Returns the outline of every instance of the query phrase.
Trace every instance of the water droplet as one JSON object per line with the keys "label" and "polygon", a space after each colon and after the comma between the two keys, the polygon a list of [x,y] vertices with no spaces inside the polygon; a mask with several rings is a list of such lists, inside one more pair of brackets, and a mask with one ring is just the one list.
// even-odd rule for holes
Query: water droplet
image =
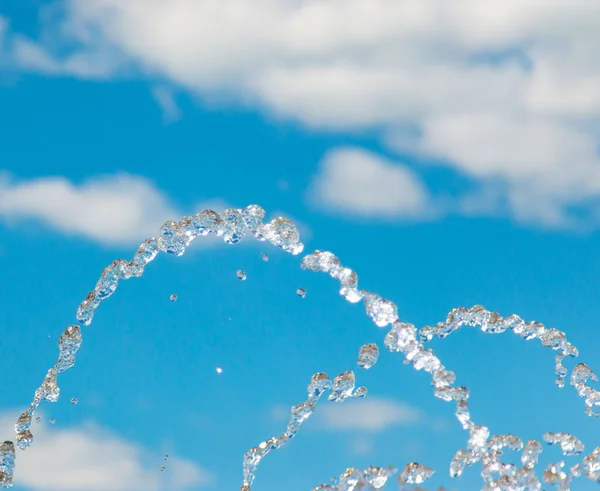
{"label": "water droplet", "polygon": [[166,466],[161,466],[161,472],[164,472],[166,470]]}
{"label": "water droplet", "polygon": [[303,288],[298,288],[296,291],[297,295],[302,298],[304,298],[306,295],[306,290]]}
{"label": "water droplet", "polygon": [[362,368],[369,369],[376,364],[378,359],[379,353],[379,349],[377,345],[373,343],[369,344],[366,344],[360,347],[358,359],[358,365]]}
{"label": "water droplet", "polygon": [[72,397],[70,402],[74,405],[77,405],[78,403],[78,399],[74,397]]}
{"label": "water droplet", "polygon": [[223,370],[220,366],[218,366],[216,367],[216,371],[218,374],[222,374]]}
{"label": "water droplet", "polygon": [[37,416],[35,420],[38,425],[41,421],[41,417],[38,416],[38,418]]}
{"label": "water droplet", "polygon": [[268,254],[264,253],[262,255],[262,259],[265,263],[266,262],[270,259],[269,258]]}
{"label": "water droplet", "polygon": [[173,302],[177,301],[178,297],[176,294],[171,294],[173,295],[169,295],[171,296],[169,297],[172,302]]}
{"label": "water droplet", "polygon": [[30,430],[25,430],[17,434],[16,439],[17,446],[22,450],[25,450],[30,447],[33,441],[33,436]]}
{"label": "water droplet", "polygon": [[11,487],[13,484],[13,476],[15,465],[15,451],[14,444],[10,441],[5,441],[0,444],[0,487]]}
{"label": "water droplet", "polygon": [[420,484],[427,480],[434,474],[434,470],[425,466],[421,465],[417,463],[411,463],[405,466],[405,467],[398,477],[398,481],[401,485],[412,484]]}
{"label": "water droplet", "polygon": [[49,421],[50,424],[54,425],[56,421],[54,418],[50,418]]}
{"label": "water droplet", "polygon": [[166,455],[165,453],[164,458],[165,461],[169,459],[169,455],[167,453]]}
{"label": "water droplet", "polygon": [[242,270],[237,270],[236,275],[241,281],[243,281],[247,279],[245,272]]}

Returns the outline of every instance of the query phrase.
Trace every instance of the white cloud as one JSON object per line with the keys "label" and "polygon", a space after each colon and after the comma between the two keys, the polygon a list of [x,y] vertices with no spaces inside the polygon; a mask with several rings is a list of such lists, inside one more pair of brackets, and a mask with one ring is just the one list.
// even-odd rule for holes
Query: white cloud
{"label": "white cloud", "polygon": [[[156,236],[165,220],[179,220],[185,215],[150,181],[145,178],[124,173],[90,178],[78,185],[63,177],[44,177],[17,181],[8,173],[0,171],[0,221],[19,226],[26,221],[39,222],[61,233],[88,238],[102,244],[114,246],[137,245],[149,237]],[[222,199],[214,198],[197,203],[188,213],[195,214],[208,208],[220,213],[233,206]],[[214,246],[223,243],[222,239],[214,236],[200,238],[194,245],[193,250],[201,246]],[[300,224],[301,229],[309,236],[311,230]],[[243,243],[251,242],[253,238],[249,237]]]}
{"label": "white cloud", "polygon": [[345,212],[365,217],[424,216],[432,212],[426,191],[418,176],[405,166],[357,148],[347,147],[329,152],[324,158],[310,190],[311,199],[326,210]]}
{"label": "white cloud", "polygon": [[[368,0],[219,0],[66,0],[63,21],[43,25],[42,42],[8,33],[3,50],[16,67],[58,75],[102,78],[139,72],[159,81],[167,80],[195,93],[203,99],[236,101],[323,130],[353,130],[368,127],[381,130],[390,149],[407,149],[405,127],[415,127],[422,138],[409,141],[409,149],[469,177],[484,190],[493,186],[502,204],[500,211],[523,221],[561,226],[571,222],[570,208],[596,201],[600,195],[598,180],[600,128],[600,59],[596,54],[600,39],[600,3],[587,0],[507,0],[490,3],[476,0]],[[458,211],[486,213],[494,203],[467,196],[468,206],[457,206]]]}
{"label": "white cloud", "polygon": [[[26,451],[17,451],[15,483],[32,491],[157,491],[161,488],[161,480],[168,479],[170,489],[176,490],[195,489],[211,482],[211,478],[207,472],[188,460],[171,457],[167,463],[167,471],[163,473],[159,469],[162,464],[160,456],[152,455],[138,446],[115,435],[110,432],[95,425],[88,425],[78,428],[62,428],[58,425],[49,428],[44,424],[33,424],[34,444]],[[15,419],[13,414],[0,417],[0,427],[4,433],[11,431]]]}
{"label": "white cloud", "polygon": [[35,220],[66,234],[83,236],[105,244],[135,244],[156,233],[159,228],[166,219],[178,219],[182,216],[163,194],[149,181],[141,177],[122,174],[89,179],[81,184],[75,184],[62,177],[49,177],[33,179],[19,182],[6,175],[0,175],[0,219],[9,220]]}
{"label": "white cloud", "polygon": [[379,398],[371,398],[362,400],[348,400],[341,403],[328,403],[317,409],[315,414],[321,425],[331,430],[361,430],[373,432],[382,431],[394,426],[405,425],[411,425],[419,422],[423,416],[420,411],[403,402]]}

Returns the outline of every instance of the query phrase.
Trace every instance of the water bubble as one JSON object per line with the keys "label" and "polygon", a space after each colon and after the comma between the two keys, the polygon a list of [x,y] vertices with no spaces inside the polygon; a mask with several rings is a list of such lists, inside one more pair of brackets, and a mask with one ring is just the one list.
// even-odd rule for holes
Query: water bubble
{"label": "water bubble", "polygon": [[245,272],[242,270],[237,270],[236,275],[238,278],[239,279],[242,281],[246,280],[247,277]]}
{"label": "water bubble", "polygon": [[298,288],[296,291],[297,295],[302,298],[304,298],[306,295],[306,290],[303,288]]}
{"label": "water bubble", "polygon": [[171,294],[169,298],[171,299],[169,300],[173,302],[177,301],[178,297],[176,294]]}

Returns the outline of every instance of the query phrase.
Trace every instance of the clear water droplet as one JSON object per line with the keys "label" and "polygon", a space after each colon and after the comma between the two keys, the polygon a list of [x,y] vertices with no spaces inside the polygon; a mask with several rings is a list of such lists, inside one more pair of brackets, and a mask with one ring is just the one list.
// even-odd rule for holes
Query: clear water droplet
{"label": "clear water droplet", "polygon": [[358,365],[362,368],[369,369],[376,364],[378,359],[379,353],[379,349],[377,344],[372,343],[370,344],[366,344],[360,347],[359,352],[358,361]]}
{"label": "clear water droplet", "polygon": [[50,424],[54,425],[56,422],[57,421],[53,418],[50,418],[49,421]]}
{"label": "clear water droplet", "polygon": [[73,405],[77,405],[78,403],[78,399],[74,397],[73,398],[72,397],[70,401]]}
{"label": "clear water droplet", "polygon": [[177,301],[178,297],[176,294],[171,294],[173,295],[169,295],[171,296],[169,297],[172,302],[173,302]]}
{"label": "clear water droplet", "polygon": [[246,280],[247,277],[245,272],[242,270],[237,270],[236,275],[238,278],[239,279],[242,281]]}
{"label": "clear water droplet", "polygon": [[37,416],[35,420],[38,425],[41,421],[41,417],[38,416],[38,418]]}
{"label": "clear water droplet", "polygon": [[164,455],[164,459],[166,462],[169,458],[169,455],[167,454]]}
{"label": "clear water droplet", "polygon": [[302,298],[304,298],[306,295],[306,290],[303,288],[298,288],[296,291],[297,295]]}
{"label": "clear water droplet", "polygon": [[216,371],[218,374],[222,374],[223,370],[222,367],[218,366],[216,367]]}
{"label": "clear water droplet", "polygon": [[268,254],[264,253],[262,255],[262,259],[265,263],[266,262],[270,259],[269,258]]}

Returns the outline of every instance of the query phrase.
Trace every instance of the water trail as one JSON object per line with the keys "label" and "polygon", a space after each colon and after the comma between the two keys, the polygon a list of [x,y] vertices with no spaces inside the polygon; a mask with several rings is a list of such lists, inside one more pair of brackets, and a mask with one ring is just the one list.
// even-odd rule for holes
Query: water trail
{"label": "water trail", "polygon": [[339,478],[335,478],[332,484],[323,484],[314,488],[313,491],[344,491],[376,489],[382,489],[386,484],[390,477],[397,473],[397,469],[391,466],[386,468],[376,467],[372,466],[362,472],[355,468],[349,468],[341,474]]}
{"label": "water trail", "polygon": [[[468,435],[465,449],[459,449],[450,465],[450,476],[459,477],[467,467],[481,461],[483,490],[538,490],[542,487],[534,469],[542,449],[540,442],[532,439],[525,444],[515,435],[490,435],[490,429],[473,421],[468,408],[469,389],[455,385],[455,374],[444,366],[431,349],[425,349],[424,344],[434,337],[444,338],[464,325],[481,327],[484,332],[499,333],[510,330],[527,340],[539,339],[543,345],[559,352],[554,359],[558,387],[564,387],[568,370],[562,364],[564,357],[578,357],[578,350],[566,340],[565,334],[555,329],[547,329],[539,322],[526,322],[514,314],[505,318],[480,306],[453,309],[445,321],[432,327],[426,325],[418,332],[414,325],[399,320],[396,304],[372,292],[358,289],[358,275],[352,270],[342,266],[338,258],[329,251],[316,251],[302,258],[301,267],[306,270],[326,273],[339,282],[341,295],[350,303],[364,302],[366,313],[379,328],[391,326],[383,342],[389,351],[403,353],[406,363],[431,375],[435,396],[445,401],[456,403],[456,418]],[[104,269],[95,287],[80,305],[76,316],[79,324],[89,326],[99,305],[116,291],[119,281],[142,276],[145,268],[161,251],[180,256],[196,237],[212,234],[219,236],[228,244],[238,243],[249,233],[260,241],[267,241],[293,255],[301,253],[304,247],[294,224],[285,218],[277,218],[268,223],[262,223],[266,212],[256,204],[243,209],[228,209],[221,215],[209,209],[176,222],[168,221],[161,227],[159,236],[143,242],[131,261],[117,260]],[[349,397],[364,397],[368,391],[363,387],[354,390],[356,378],[351,370],[335,376],[333,383],[325,374],[314,374],[308,389],[308,399],[294,408],[287,429],[281,436],[272,438],[251,449],[244,457],[244,478],[242,490],[249,491],[259,464],[268,453],[281,447],[296,435],[302,423],[314,412],[316,403],[325,391],[330,390],[329,401],[340,402]],[[75,364],[75,356],[82,343],[81,328],[74,325],[66,328],[59,341],[59,357],[35,393],[32,402],[15,424],[17,446],[25,451],[32,443],[31,418],[42,401],[55,402],[59,399],[58,375]],[[600,446],[565,472],[563,461],[548,465],[542,475],[543,481],[563,491],[569,490],[571,481],[582,476],[600,483]],[[396,469],[373,467],[362,472],[350,467],[333,485],[323,485],[317,489],[337,489],[347,491],[382,488]],[[600,405],[600,393],[588,385],[588,381],[597,381],[598,377],[586,364],[580,363],[574,369],[569,383],[585,401],[587,414],[599,416],[592,407]],[[0,444],[0,487],[10,487],[14,483],[15,447],[11,441]],[[583,442],[568,433],[544,433],[543,438],[546,443],[559,446],[564,456],[581,455],[584,450]],[[416,463],[409,463],[400,474],[398,479],[401,485],[420,484],[433,475],[433,469]],[[376,363],[378,352],[372,345],[364,345],[359,352],[359,365],[366,369]],[[514,451],[522,450],[521,467],[500,460],[505,447]]]}

